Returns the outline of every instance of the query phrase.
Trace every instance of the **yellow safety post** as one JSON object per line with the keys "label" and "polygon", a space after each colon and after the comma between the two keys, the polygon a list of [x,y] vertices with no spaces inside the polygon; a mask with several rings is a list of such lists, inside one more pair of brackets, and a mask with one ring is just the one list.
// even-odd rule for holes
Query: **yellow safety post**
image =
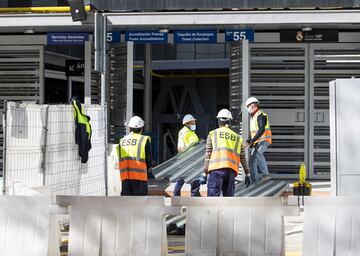
{"label": "yellow safety post", "polygon": [[303,196],[307,196],[311,195],[312,187],[310,183],[306,182],[307,175],[306,168],[305,164],[303,162],[300,166],[299,173],[299,181],[294,183],[293,186],[293,193],[294,195]]}

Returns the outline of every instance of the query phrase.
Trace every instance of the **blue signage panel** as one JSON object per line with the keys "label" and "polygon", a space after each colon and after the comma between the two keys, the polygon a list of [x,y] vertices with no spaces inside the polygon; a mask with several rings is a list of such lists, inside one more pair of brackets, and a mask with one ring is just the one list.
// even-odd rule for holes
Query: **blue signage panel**
{"label": "blue signage panel", "polygon": [[174,31],[174,43],[217,43],[217,31],[215,30],[177,30],[179,31]]}
{"label": "blue signage panel", "polygon": [[106,36],[106,39],[107,43],[119,43],[121,40],[121,32],[117,31],[112,31],[114,32],[108,32]]}
{"label": "blue signage panel", "polygon": [[168,43],[168,33],[166,32],[160,32],[156,30],[152,30],[154,31],[126,31],[125,34],[125,41],[132,41],[136,43]]}
{"label": "blue signage panel", "polygon": [[246,39],[250,41],[254,41],[254,30],[248,29],[244,29],[246,30],[226,30],[225,33],[225,41],[227,42],[231,42],[244,40]]}
{"label": "blue signage panel", "polygon": [[84,44],[84,42],[89,40],[89,35],[88,33],[76,32],[65,32],[63,33],[47,33],[47,44],[52,45],[79,45]]}

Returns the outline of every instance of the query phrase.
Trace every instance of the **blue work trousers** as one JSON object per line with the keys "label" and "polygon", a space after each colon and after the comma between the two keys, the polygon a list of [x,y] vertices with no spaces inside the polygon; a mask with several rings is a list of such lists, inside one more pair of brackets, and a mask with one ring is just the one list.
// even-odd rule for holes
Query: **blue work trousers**
{"label": "blue work trousers", "polygon": [[223,169],[212,170],[208,176],[208,180],[207,185],[208,189],[207,190],[208,197],[219,197],[222,191],[222,193],[224,197],[232,197],[234,196],[235,184],[235,171],[229,168],[225,168]]}
{"label": "blue work trousers", "polygon": [[[200,189],[200,184],[199,180],[194,180],[191,184],[191,196],[193,197],[197,197],[201,196],[199,191]],[[176,182],[175,187],[173,193],[174,196],[181,196],[181,190],[185,182],[185,181],[181,179]]]}
{"label": "blue work trousers", "polygon": [[148,186],[147,181],[135,180],[129,180],[131,179],[122,181],[122,188],[121,195],[124,196],[144,196],[148,195]]}
{"label": "blue work trousers", "polygon": [[255,145],[256,146],[252,148],[252,150],[249,162],[250,169],[250,173],[251,181],[254,182],[258,181],[261,177],[265,176],[269,176],[269,173],[267,163],[264,154],[267,149],[270,145],[270,143],[266,141],[262,141]]}

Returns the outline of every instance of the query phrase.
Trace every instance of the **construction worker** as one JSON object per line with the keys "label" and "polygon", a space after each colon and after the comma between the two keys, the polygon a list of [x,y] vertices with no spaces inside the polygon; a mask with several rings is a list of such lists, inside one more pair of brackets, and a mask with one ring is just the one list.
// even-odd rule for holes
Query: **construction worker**
{"label": "construction worker", "polygon": [[[178,144],[177,148],[178,152],[183,152],[188,148],[195,144],[195,143],[199,142],[199,139],[195,132],[196,130],[196,119],[190,114],[186,114],[182,120],[183,128],[179,131],[178,136]],[[200,185],[199,180],[194,180],[191,184],[191,196],[200,196]],[[173,193],[174,196],[180,196],[181,194],[181,189],[184,184],[184,180],[181,179],[176,182]]]}
{"label": "construction worker", "polygon": [[240,162],[246,175],[245,178],[245,184],[247,188],[250,184],[249,171],[242,143],[243,142],[243,138],[229,128],[232,115],[228,109],[223,109],[219,111],[217,116],[219,128],[210,132],[207,138],[204,174],[200,177],[200,183],[203,184],[207,182],[207,175],[209,176],[207,184],[208,190],[208,196],[212,197],[215,196],[220,196],[221,191],[224,197],[234,197],[235,177],[237,176]]}
{"label": "construction worker", "polygon": [[151,170],[152,164],[151,139],[149,136],[141,135],[144,126],[144,122],[139,116],[134,116],[129,120],[128,126],[130,129],[130,133],[121,139],[118,147],[120,176],[122,183],[122,188],[121,195],[124,196],[134,196],[132,195],[140,196],[148,194],[148,186],[147,182],[148,178],[148,174]]}
{"label": "construction worker", "polygon": [[271,144],[272,142],[272,133],[270,128],[270,124],[268,116],[265,112],[260,109],[258,99],[254,97],[249,97],[246,102],[246,106],[248,111],[251,116],[250,121],[250,137],[247,141],[246,146],[250,146],[252,149],[249,164],[250,165],[251,181],[255,182],[260,180],[263,181],[270,179],[268,168],[265,157],[264,158],[264,153]]}

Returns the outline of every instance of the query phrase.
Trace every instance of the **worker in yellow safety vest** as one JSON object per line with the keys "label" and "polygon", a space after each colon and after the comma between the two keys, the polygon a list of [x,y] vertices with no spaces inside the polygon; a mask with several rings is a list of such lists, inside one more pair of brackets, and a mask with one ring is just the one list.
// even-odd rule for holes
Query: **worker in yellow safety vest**
{"label": "worker in yellow safety vest", "polygon": [[[196,119],[190,114],[186,114],[188,115],[185,115],[182,121],[183,126],[181,130],[179,131],[178,136],[178,144],[177,149],[179,153],[184,151],[190,147],[200,141],[199,140],[199,139],[195,132],[196,130]],[[199,180],[194,180],[191,184],[191,196],[200,196],[200,185]],[[176,182],[173,193],[174,196],[180,196],[181,194],[181,190],[184,184],[184,181],[185,180],[181,179]]]}
{"label": "worker in yellow safety vest", "polygon": [[130,133],[121,139],[118,148],[119,164],[120,176],[122,184],[122,188],[121,195],[126,196],[134,195],[139,196],[148,194],[148,186],[147,182],[148,178],[148,173],[151,169],[152,165],[151,138],[141,134],[144,126],[144,122],[139,116],[133,116],[130,120],[128,125],[130,129]]}
{"label": "worker in yellow safety vest", "polygon": [[252,182],[260,181],[264,181],[270,179],[267,163],[264,154],[267,149],[272,143],[272,134],[270,126],[270,122],[267,113],[260,109],[259,104],[259,100],[254,97],[249,97],[246,102],[246,106],[248,111],[251,116],[250,121],[250,137],[247,141],[247,145],[252,149],[249,163],[250,167],[250,174]]}
{"label": "worker in yellow safety vest", "polygon": [[241,164],[245,173],[245,183],[246,187],[250,185],[250,181],[249,172],[243,145],[243,140],[241,136],[232,130],[230,128],[230,122],[232,119],[232,113],[227,109],[223,109],[219,111],[217,116],[219,128],[210,132],[207,138],[206,149],[204,174],[200,177],[200,183],[203,184],[207,183],[207,190],[208,196],[220,196],[221,191],[224,197],[234,197],[235,178],[238,174],[239,166]]}

